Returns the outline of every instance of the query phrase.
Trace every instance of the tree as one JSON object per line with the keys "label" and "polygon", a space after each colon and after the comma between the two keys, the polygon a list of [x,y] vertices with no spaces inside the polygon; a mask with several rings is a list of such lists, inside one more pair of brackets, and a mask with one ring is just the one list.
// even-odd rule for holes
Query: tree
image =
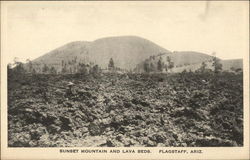
{"label": "tree", "polygon": [[170,62],[169,66],[167,67],[171,70],[174,66],[174,62]]}
{"label": "tree", "polygon": [[45,63],[42,69],[43,74],[44,73],[48,73],[49,72],[49,68]]}
{"label": "tree", "polygon": [[215,73],[219,73],[222,69],[222,63],[221,65],[220,61],[217,57],[213,57],[213,61],[212,66],[214,67],[214,71]]}
{"label": "tree", "polygon": [[174,62],[172,62],[170,57],[168,55],[167,57],[167,61],[168,65],[167,63],[167,67],[170,71],[174,66]]}
{"label": "tree", "polygon": [[78,72],[81,74],[85,74],[83,75],[87,74],[87,66],[83,63],[79,63],[79,67]]}
{"label": "tree", "polygon": [[61,74],[62,73],[63,74],[68,72],[67,68],[67,64],[65,63],[63,67],[62,68]]}
{"label": "tree", "polygon": [[156,67],[155,67],[154,63],[151,62],[150,65],[150,72],[152,72],[156,71]]}
{"label": "tree", "polygon": [[187,73],[187,70],[185,69],[181,72],[183,73]]}
{"label": "tree", "polygon": [[95,74],[99,73],[99,66],[98,65],[94,65],[92,69],[92,73]]}
{"label": "tree", "polygon": [[230,68],[231,71],[235,71],[235,68],[233,67]]}
{"label": "tree", "polygon": [[236,71],[235,72],[239,73],[244,71],[241,69],[243,68],[238,68],[234,70]]}
{"label": "tree", "polygon": [[113,70],[115,66],[114,67],[114,62],[112,58],[109,60],[109,65],[108,66],[109,70]]}
{"label": "tree", "polygon": [[29,59],[26,60],[26,61],[28,68],[28,72],[32,73],[33,69],[33,65],[31,60]]}
{"label": "tree", "polygon": [[148,61],[145,61],[143,65],[144,71],[148,73],[150,72],[149,65]]}
{"label": "tree", "polygon": [[50,71],[49,69],[50,74],[56,74],[57,72],[55,68],[53,67],[55,66],[51,66]]}
{"label": "tree", "polygon": [[201,67],[197,70],[203,73],[205,72],[207,65],[205,62],[202,62]]}
{"label": "tree", "polygon": [[161,72],[163,71],[164,63],[162,62],[162,58],[161,56],[157,64],[157,70]]}

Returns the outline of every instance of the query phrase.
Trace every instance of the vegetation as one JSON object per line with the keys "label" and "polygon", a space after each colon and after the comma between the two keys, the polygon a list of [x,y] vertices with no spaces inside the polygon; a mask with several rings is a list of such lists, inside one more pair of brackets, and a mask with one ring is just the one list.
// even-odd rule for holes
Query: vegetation
{"label": "vegetation", "polygon": [[212,66],[214,67],[214,72],[217,73],[221,71],[222,69],[222,63],[221,65],[220,61],[217,57],[213,57],[213,62]]}
{"label": "vegetation", "polygon": [[157,70],[161,72],[163,71],[164,65],[164,61],[163,63],[162,58],[161,56],[157,64]]}
{"label": "vegetation", "polygon": [[171,70],[174,66],[174,62],[172,62],[170,57],[168,55],[167,57],[167,71],[169,68],[170,72]]}
{"label": "vegetation", "polygon": [[114,70],[115,67],[113,59],[111,58],[108,65],[109,70]]}

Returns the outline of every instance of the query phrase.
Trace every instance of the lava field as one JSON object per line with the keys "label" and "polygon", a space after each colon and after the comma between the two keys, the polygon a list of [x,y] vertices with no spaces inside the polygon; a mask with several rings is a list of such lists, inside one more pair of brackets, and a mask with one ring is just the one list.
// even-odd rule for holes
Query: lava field
{"label": "lava field", "polygon": [[[194,147],[243,146],[243,78],[242,74],[227,73],[188,73],[158,74],[114,74],[108,73],[97,76],[89,75],[71,75],[27,74],[19,76],[8,75],[8,147],[14,147],[122,147],[135,147],[139,146],[144,147]],[[68,85],[70,81],[74,84],[70,90]]]}

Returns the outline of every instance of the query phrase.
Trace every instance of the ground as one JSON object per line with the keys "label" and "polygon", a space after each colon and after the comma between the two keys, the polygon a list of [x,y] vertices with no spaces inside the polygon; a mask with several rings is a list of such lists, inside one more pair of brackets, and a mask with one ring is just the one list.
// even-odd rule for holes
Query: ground
{"label": "ground", "polygon": [[[46,75],[42,74],[32,75],[18,75],[9,74],[8,79],[8,145],[11,147],[52,147],[75,146],[81,147],[92,146],[102,146],[106,147],[119,146],[189,146],[243,146],[243,85],[242,74],[226,73],[194,73],[165,74],[130,74],[126,75],[114,74],[105,74],[97,76],[69,75]],[[67,84],[73,82],[72,92],[69,90]]]}

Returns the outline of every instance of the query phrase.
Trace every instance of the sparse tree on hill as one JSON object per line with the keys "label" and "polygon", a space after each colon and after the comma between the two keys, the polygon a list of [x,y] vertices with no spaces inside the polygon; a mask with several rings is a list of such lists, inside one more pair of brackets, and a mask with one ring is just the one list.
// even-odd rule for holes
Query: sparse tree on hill
{"label": "sparse tree on hill", "polygon": [[155,67],[154,63],[151,62],[150,65],[150,72],[155,72],[156,71],[156,67]]}
{"label": "sparse tree on hill", "polygon": [[170,71],[174,66],[174,62],[172,62],[170,57],[168,55],[167,57],[167,67]]}
{"label": "sparse tree on hill", "polygon": [[62,68],[62,69],[61,73],[64,74],[68,72],[67,66],[66,62]]}
{"label": "sparse tree on hill", "polygon": [[81,74],[85,74],[83,75],[87,74],[88,70],[87,72],[87,65],[86,65],[83,63],[79,63],[79,67],[78,72]]}
{"label": "sparse tree on hill", "polygon": [[98,65],[94,65],[92,69],[93,74],[95,74],[99,73],[99,69]]}
{"label": "sparse tree on hill", "polygon": [[146,60],[143,65],[144,71],[148,73],[150,72],[150,71],[149,67],[150,69],[149,64]]}
{"label": "sparse tree on hill", "polygon": [[198,70],[203,73],[205,72],[207,65],[205,62],[202,62],[201,66]]}
{"label": "sparse tree on hill", "polygon": [[168,67],[171,71],[174,66],[174,62],[170,62],[169,66]]}
{"label": "sparse tree on hill", "polygon": [[109,60],[109,65],[108,66],[109,70],[113,70],[115,66],[114,67],[114,62],[112,58]]}
{"label": "sparse tree on hill", "polygon": [[181,72],[183,73],[187,73],[187,70],[185,69]]}
{"label": "sparse tree on hill", "polygon": [[215,53],[213,53],[214,56],[212,60],[213,60],[212,66],[214,67],[214,71],[215,73],[219,73],[222,69],[222,64],[221,64],[219,59],[217,58]]}
{"label": "sparse tree on hill", "polygon": [[50,71],[49,70],[50,74],[56,74],[57,72],[54,66],[51,66]]}
{"label": "sparse tree on hill", "polygon": [[161,56],[157,64],[157,70],[161,72],[163,71],[164,63],[162,62],[162,58]]}
{"label": "sparse tree on hill", "polygon": [[235,72],[239,73],[244,71],[241,69],[243,68],[238,68],[234,70],[236,71]]}
{"label": "sparse tree on hill", "polygon": [[43,74],[44,73],[48,73],[49,72],[49,68],[45,63],[42,69]]}
{"label": "sparse tree on hill", "polygon": [[33,65],[31,61],[29,60],[31,59],[27,59],[26,62],[28,66],[28,72],[32,73],[33,71]]}

